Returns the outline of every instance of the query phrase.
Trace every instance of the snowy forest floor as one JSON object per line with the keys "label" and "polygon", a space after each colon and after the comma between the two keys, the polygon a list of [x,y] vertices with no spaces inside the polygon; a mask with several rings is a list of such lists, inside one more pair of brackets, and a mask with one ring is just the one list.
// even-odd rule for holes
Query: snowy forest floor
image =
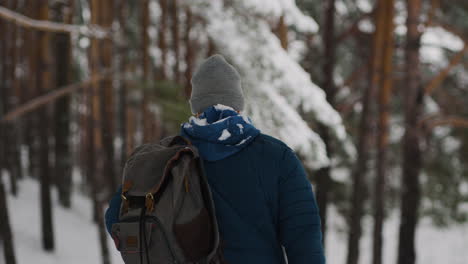
{"label": "snowy forest floor", "polygon": [[[92,222],[91,209],[91,200],[82,195],[75,192],[72,198],[73,208],[69,210],[60,207],[56,198],[56,190],[53,191],[55,236],[56,248],[55,253],[46,253],[42,250],[41,245],[39,210],[39,186],[35,180],[27,179],[19,182],[20,191],[17,198],[9,196],[9,204],[10,220],[13,228],[18,264],[32,263],[39,264],[101,264],[100,252],[96,227]],[[438,264],[442,263],[461,264],[468,264],[468,223],[464,225],[456,225],[441,229],[434,227],[429,219],[422,219],[417,235],[418,264]],[[346,245],[347,237],[344,231],[345,223],[343,218],[337,214],[335,209],[331,208],[329,214],[329,233],[326,240],[327,258],[327,264],[344,264],[346,256]],[[396,256],[398,236],[398,215],[396,210],[385,223],[384,264],[391,264],[396,263]],[[372,220],[368,216],[364,221],[364,237],[361,244],[361,264],[371,263],[371,234]],[[123,263],[118,253],[114,248],[113,242],[109,239],[108,241],[113,264],[119,264]]]}

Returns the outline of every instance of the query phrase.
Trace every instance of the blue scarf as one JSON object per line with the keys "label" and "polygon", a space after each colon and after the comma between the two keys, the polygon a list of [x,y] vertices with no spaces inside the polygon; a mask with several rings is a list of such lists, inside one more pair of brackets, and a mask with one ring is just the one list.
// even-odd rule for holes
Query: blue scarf
{"label": "blue scarf", "polygon": [[255,128],[249,118],[238,113],[231,108],[223,105],[216,105],[208,108],[197,118],[193,116],[189,118],[189,121],[181,125],[181,135],[191,140],[192,144],[197,147],[202,158],[209,161],[215,161],[223,159],[238,152],[248,145],[260,132],[257,128]]}

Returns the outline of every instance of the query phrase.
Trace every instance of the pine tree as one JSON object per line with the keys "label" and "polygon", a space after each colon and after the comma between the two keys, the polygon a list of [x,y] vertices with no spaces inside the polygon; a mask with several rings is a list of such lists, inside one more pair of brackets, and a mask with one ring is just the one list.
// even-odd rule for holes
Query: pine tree
{"label": "pine tree", "polygon": [[385,217],[385,209],[386,205],[385,201],[386,191],[386,176],[388,169],[388,148],[390,105],[393,75],[392,68],[393,70],[394,30],[393,20],[394,18],[394,0],[379,1],[377,15],[385,21],[378,25],[383,27],[383,33],[382,42],[377,44],[376,47],[382,50],[382,59],[378,62],[374,62],[380,64],[377,68],[378,72],[374,72],[378,77],[378,102],[379,116],[377,136],[377,168],[374,189],[374,213],[373,248],[373,264],[382,264],[383,236],[383,224]]}
{"label": "pine tree", "polygon": [[[41,219],[42,229],[42,244],[45,251],[53,251],[55,247],[54,239],[53,218],[53,212],[51,197],[51,183],[52,185],[50,162],[49,156],[50,152],[49,140],[50,132],[50,118],[47,106],[38,110],[41,122],[41,126],[39,130],[39,141],[40,161],[39,168],[40,190]],[[46,32],[39,32],[38,39],[38,47],[37,49],[40,67],[39,68],[37,83],[38,83],[37,88],[40,93],[44,94],[50,90],[52,86],[51,66],[52,66],[51,58],[50,41],[51,43],[50,33]],[[49,20],[49,4],[47,0],[41,0],[39,4],[39,18],[42,20]]]}
{"label": "pine tree", "polygon": [[421,140],[420,138],[421,132],[418,124],[422,113],[424,91],[420,82],[421,78],[419,50],[421,45],[420,39],[422,33],[419,29],[421,18],[422,4],[422,0],[407,0],[408,15],[407,22],[407,31],[405,51],[405,81],[406,85],[404,101],[405,131],[402,144],[403,150],[402,179],[401,208],[401,222],[399,232],[398,259],[398,264],[414,264],[416,261],[415,234],[419,216],[419,206],[421,198],[421,194],[419,176],[422,166]]}
{"label": "pine tree", "polygon": [[[71,169],[72,163],[69,139],[70,135],[70,104],[71,100],[68,95],[59,99],[55,103],[54,108],[55,132],[54,130],[55,142],[55,164],[54,173],[57,184],[60,204],[66,208],[71,208]],[[54,43],[55,75],[55,86],[59,88],[71,83],[71,62],[72,58],[71,49],[71,36],[66,33],[59,33],[54,36]],[[73,15],[73,0],[68,0],[68,2],[58,3],[55,8],[58,9],[56,13],[55,21],[71,24]]]}

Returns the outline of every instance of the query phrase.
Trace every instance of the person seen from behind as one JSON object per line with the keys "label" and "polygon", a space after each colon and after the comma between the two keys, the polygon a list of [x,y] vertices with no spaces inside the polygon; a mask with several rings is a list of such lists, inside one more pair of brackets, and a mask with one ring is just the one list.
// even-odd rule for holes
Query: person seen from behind
{"label": "person seen from behind", "polygon": [[[203,161],[206,175],[213,196],[220,235],[223,242],[224,257],[229,264],[281,264],[285,263],[292,264],[325,264],[325,258],[322,243],[321,224],[317,205],[312,188],[303,166],[293,150],[280,140],[263,133],[257,129],[249,118],[241,114],[244,108],[244,98],[240,76],[234,67],[225,60],[223,56],[217,54],[208,58],[198,68],[191,79],[192,91],[189,102],[193,116],[185,123],[181,125],[180,135],[190,140],[197,148]],[[118,192],[112,199],[106,213],[106,225],[109,233],[113,224],[118,222],[121,199]],[[266,109],[263,111],[274,111],[274,109]]]}

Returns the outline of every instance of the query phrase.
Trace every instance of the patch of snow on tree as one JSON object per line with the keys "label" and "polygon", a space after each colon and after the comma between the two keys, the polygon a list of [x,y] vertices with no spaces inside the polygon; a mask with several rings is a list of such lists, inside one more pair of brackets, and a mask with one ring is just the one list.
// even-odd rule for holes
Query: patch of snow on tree
{"label": "patch of snow on tree", "polygon": [[373,33],[375,30],[375,26],[373,22],[369,19],[367,18],[362,20],[358,23],[358,27],[360,31],[368,33]]}
{"label": "patch of snow on tree", "polygon": [[345,2],[343,1],[336,1],[335,4],[335,9],[337,14],[340,15],[345,15],[349,13],[349,10]]}
{"label": "patch of snow on tree", "polygon": [[[279,20],[280,16],[284,15],[286,25],[295,27],[299,32],[308,33],[316,33],[318,30],[318,24],[310,17],[302,13],[297,6],[295,0],[242,0],[232,4],[237,6],[241,5],[247,15],[249,13],[254,13],[267,19],[271,21],[274,20]],[[216,3],[216,0],[212,1]]]}
{"label": "patch of snow on tree", "polygon": [[429,27],[424,33],[421,38],[421,60],[424,62],[433,64],[439,67],[444,67],[448,64],[447,57],[445,54],[445,49],[453,52],[457,52],[463,49],[464,43],[462,39],[440,27]]}
{"label": "patch of snow on tree", "polygon": [[367,13],[369,13],[371,12],[373,8],[373,4],[368,0],[357,0],[356,3],[356,5],[360,11]]}
{"label": "patch of snow on tree", "polygon": [[435,114],[440,113],[440,108],[437,103],[432,97],[426,96],[424,98],[424,103],[425,113],[428,114]]}
{"label": "patch of snow on tree", "polygon": [[299,31],[305,33],[314,33],[318,31],[319,27],[317,23],[312,18],[308,16],[303,14],[299,9],[294,0],[280,0],[281,4],[283,8],[283,12],[285,13],[285,21],[287,25],[293,26]]}

